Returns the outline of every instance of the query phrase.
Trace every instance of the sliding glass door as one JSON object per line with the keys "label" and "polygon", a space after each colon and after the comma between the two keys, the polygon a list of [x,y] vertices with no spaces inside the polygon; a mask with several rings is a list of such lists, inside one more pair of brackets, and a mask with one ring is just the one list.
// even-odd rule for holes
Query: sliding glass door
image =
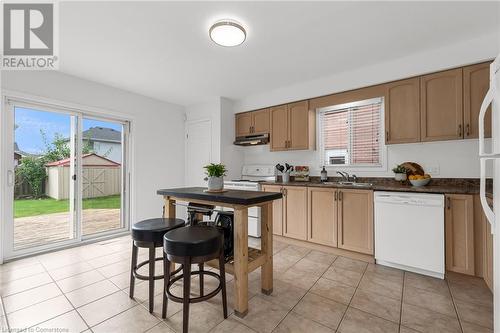
{"label": "sliding glass door", "polygon": [[83,111],[55,106],[10,100],[7,104],[2,127],[3,151],[9,159],[3,162],[7,170],[7,178],[2,199],[4,259],[66,246],[85,240],[128,230],[128,200],[126,194],[128,167],[128,122],[91,116]]}

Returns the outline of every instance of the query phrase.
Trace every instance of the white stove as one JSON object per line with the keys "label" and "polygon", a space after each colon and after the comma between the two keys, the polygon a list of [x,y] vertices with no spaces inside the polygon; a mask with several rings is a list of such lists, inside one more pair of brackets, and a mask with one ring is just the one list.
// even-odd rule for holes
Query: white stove
{"label": "white stove", "polygon": [[[224,188],[229,189],[251,191],[261,191],[260,181],[272,181],[275,177],[273,165],[246,165],[242,167],[242,174],[241,179],[228,181],[224,181]],[[252,207],[248,209],[248,234],[253,237],[261,237],[261,221],[260,223],[261,215],[260,208],[256,207]],[[220,209],[226,211],[230,211],[233,209],[217,207]]]}

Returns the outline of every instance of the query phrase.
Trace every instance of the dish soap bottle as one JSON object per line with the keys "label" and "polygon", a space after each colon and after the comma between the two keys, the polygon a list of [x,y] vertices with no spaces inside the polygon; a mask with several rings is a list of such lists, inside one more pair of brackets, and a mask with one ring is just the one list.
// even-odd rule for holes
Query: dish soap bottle
{"label": "dish soap bottle", "polygon": [[328,181],[328,177],[327,172],[325,168],[325,167],[324,165],[320,173],[320,180],[321,182],[325,182]]}

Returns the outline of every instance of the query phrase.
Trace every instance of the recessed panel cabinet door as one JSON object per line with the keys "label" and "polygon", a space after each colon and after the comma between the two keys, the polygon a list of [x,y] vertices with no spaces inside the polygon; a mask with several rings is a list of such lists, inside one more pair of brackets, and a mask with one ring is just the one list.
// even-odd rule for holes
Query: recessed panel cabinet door
{"label": "recessed panel cabinet door", "polygon": [[338,192],[338,233],[338,247],[344,249],[372,255],[374,253],[373,228],[373,191],[369,190],[343,189]]}
{"label": "recessed panel cabinet door", "polygon": [[289,146],[288,149],[300,150],[309,149],[309,116],[308,101],[303,101],[294,103],[288,105]]}
{"label": "recessed panel cabinet door", "polygon": [[451,140],[463,138],[463,112],[462,89],[462,68],[440,72],[423,76],[420,78],[421,87],[421,141],[427,141]]}
{"label": "recessed panel cabinet door", "polygon": [[[479,134],[478,130],[479,126],[478,120],[480,108],[483,100],[489,88],[489,68],[490,62],[469,66],[463,68],[463,90],[464,124],[464,138],[477,138]],[[485,118],[485,137],[491,137],[491,107],[489,107]]]}
{"label": "recessed panel cabinet door", "polygon": [[284,227],[283,234],[284,236],[303,240],[307,240],[307,187],[291,186],[283,187],[284,191]]}
{"label": "recessed panel cabinet door", "polygon": [[468,195],[451,194],[445,196],[446,200],[445,215],[446,253],[446,269],[450,271],[471,275],[475,275],[474,256],[474,230],[473,195]]}
{"label": "recessed panel cabinet door", "polygon": [[235,114],[236,137],[249,135],[251,133],[252,121],[252,116],[250,112],[246,112],[248,113]]}
{"label": "recessed panel cabinet door", "polygon": [[386,96],[385,122],[386,132],[386,144],[408,143],[420,141],[420,77],[394,82],[387,85]]}
{"label": "recessed panel cabinet door", "polygon": [[329,188],[318,188],[310,187],[308,190],[308,205],[309,209],[308,214],[308,240],[315,243],[337,247],[337,189]]}
{"label": "recessed panel cabinet door", "polygon": [[[283,199],[273,200],[273,234],[283,236]],[[274,186],[264,185],[261,189],[265,192],[276,192],[278,193],[282,191],[281,186]]]}
{"label": "recessed panel cabinet door", "polygon": [[487,285],[492,292],[493,290],[493,236],[491,233],[491,226],[484,215],[483,220],[485,224],[484,231],[484,251],[483,255],[484,261],[483,265],[484,269],[483,273],[484,279]]}
{"label": "recessed panel cabinet door", "polygon": [[286,150],[288,141],[288,105],[282,105],[270,108],[271,128],[271,136],[270,141],[271,145],[270,150],[275,151]]}
{"label": "recessed panel cabinet door", "polygon": [[270,120],[269,109],[262,109],[264,110],[260,110],[251,112],[252,116],[252,120],[253,128],[252,134],[265,134],[270,132]]}

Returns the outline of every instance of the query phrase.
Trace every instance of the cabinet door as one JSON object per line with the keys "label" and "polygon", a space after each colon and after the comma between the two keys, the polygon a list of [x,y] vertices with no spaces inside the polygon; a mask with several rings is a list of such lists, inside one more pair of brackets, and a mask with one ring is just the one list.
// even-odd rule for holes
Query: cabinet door
{"label": "cabinet door", "polygon": [[463,132],[462,69],[460,68],[427,75],[421,77],[421,141],[427,141],[451,140],[463,138]]}
{"label": "cabinet door", "polygon": [[303,240],[307,240],[307,187],[289,186],[283,188],[284,190],[284,226],[283,235],[289,237]]}
{"label": "cabinet door", "polygon": [[288,109],[287,105],[278,106],[270,108],[271,130],[270,134],[271,136],[270,141],[271,145],[270,150],[273,151],[279,151],[287,149],[288,137]]}
{"label": "cabinet door", "polygon": [[235,116],[235,122],[236,130],[235,128],[236,137],[243,136],[245,136],[251,134],[252,120],[252,116],[250,112],[245,113],[237,114]]}
{"label": "cabinet door", "polygon": [[386,132],[386,144],[407,143],[416,142],[420,141],[420,78],[413,78],[411,79],[394,82],[387,85],[386,96],[385,122]]}
{"label": "cabinet door", "polygon": [[473,195],[463,195],[453,194],[451,195],[446,195],[445,224],[446,242],[446,269],[450,271],[471,275],[475,275],[474,256],[474,250]]}
{"label": "cabinet door", "polygon": [[337,211],[338,215],[338,247],[344,249],[373,255],[374,250],[373,231],[373,191],[369,190],[343,189],[338,191],[338,207]]}
{"label": "cabinet door", "polygon": [[264,134],[269,133],[270,129],[270,122],[269,109],[263,109],[265,110],[260,110],[251,112],[252,116],[252,123],[253,129],[252,134]]}
{"label": "cabinet door", "polygon": [[289,141],[288,148],[295,150],[302,150],[309,149],[309,114],[308,101],[303,101],[294,103],[288,105],[288,126],[289,130],[288,137]]}
{"label": "cabinet door", "polygon": [[491,233],[491,225],[487,220],[485,215],[483,213],[484,232],[483,247],[484,245],[483,260],[484,260],[483,265],[483,276],[486,283],[490,290],[493,291],[493,236]]}
{"label": "cabinet door", "polygon": [[[273,234],[283,236],[283,199],[273,200]],[[265,192],[282,192],[282,186],[263,185],[262,190]]]}
{"label": "cabinet door", "polygon": [[318,188],[310,187],[308,190],[308,241],[320,244],[337,247],[337,218],[336,214],[337,208],[337,190],[332,188]]}
{"label": "cabinet door", "polygon": [[[480,107],[489,87],[489,62],[480,64],[469,66],[463,68],[463,96],[464,118],[464,138],[477,138],[479,125],[478,120]],[[486,113],[485,122],[485,137],[491,137],[491,106]]]}

